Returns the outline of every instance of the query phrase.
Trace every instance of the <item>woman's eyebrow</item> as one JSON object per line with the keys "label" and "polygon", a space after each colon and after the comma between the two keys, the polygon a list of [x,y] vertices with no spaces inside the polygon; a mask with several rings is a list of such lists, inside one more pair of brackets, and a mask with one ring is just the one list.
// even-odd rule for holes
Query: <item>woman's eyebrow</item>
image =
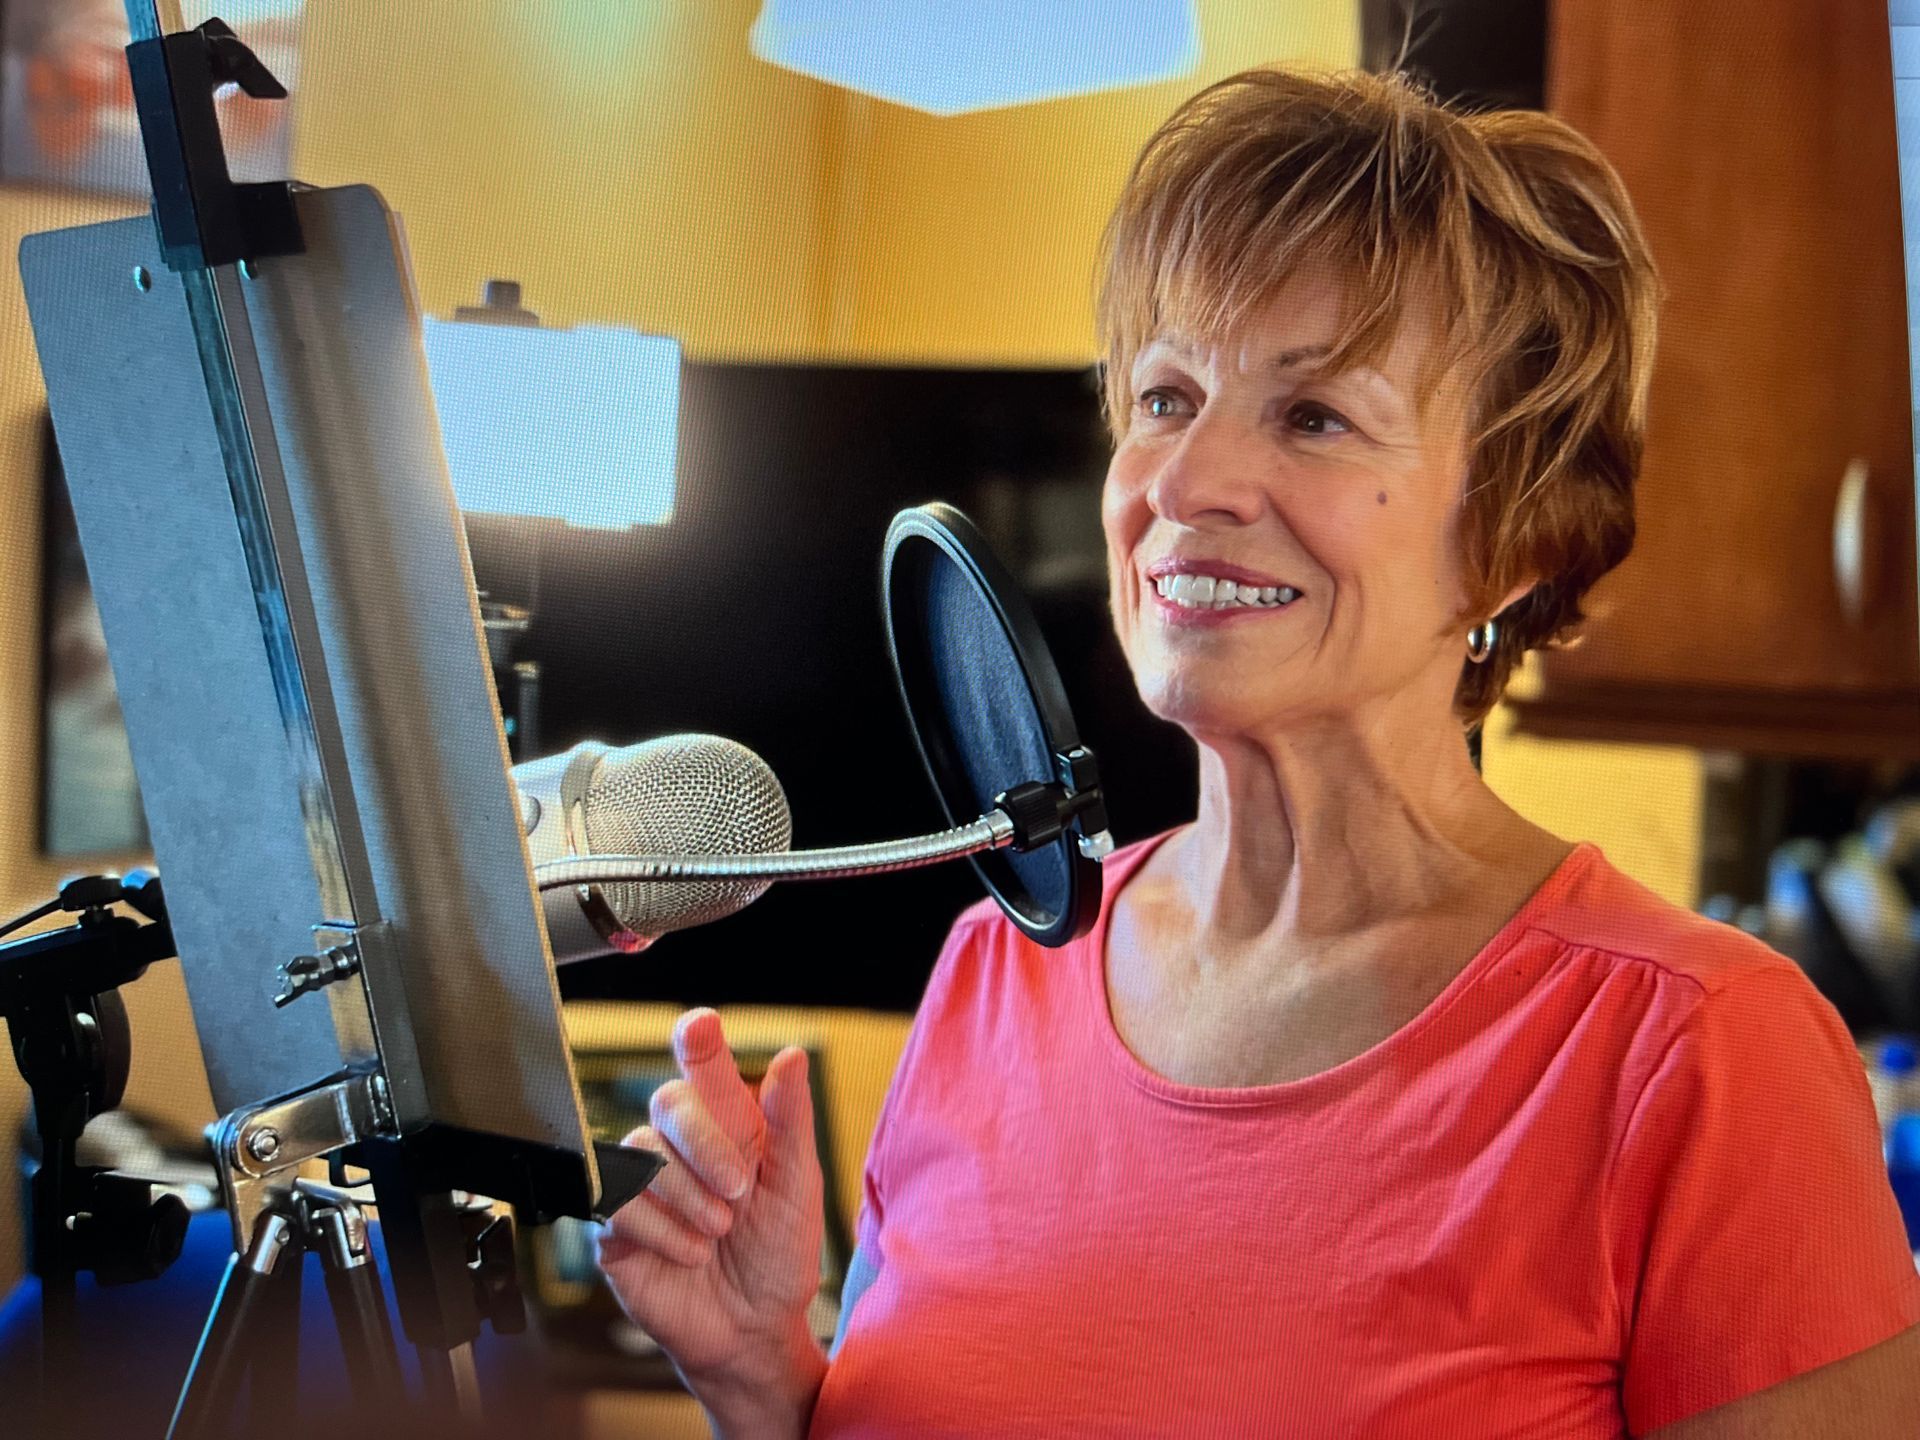
{"label": "woman's eyebrow", "polygon": [[[1196,347],[1179,335],[1161,335],[1150,341],[1137,352],[1136,365],[1152,359],[1167,358],[1190,364],[1199,357]],[[1267,362],[1266,369],[1275,372],[1297,368],[1309,362],[1324,359],[1333,353],[1333,346],[1326,344],[1313,344],[1289,348],[1280,352]]]}
{"label": "woman's eyebrow", "polygon": [[1164,335],[1153,338],[1136,351],[1135,363],[1136,367],[1148,361],[1165,357],[1185,362],[1192,362],[1196,357],[1193,347],[1178,337]]}
{"label": "woman's eyebrow", "polygon": [[[1411,399],[1391,378],[1376,367],[1363,365],[1340,371],[1340,377],[1356,388],[1375,405],[1384,406],[1391,417],[1397,419],[1407,415],[1413,408]],[[1279,353],[1269,365],[1269,373],[1279,374],[1313,360],[1323,359],[1332,353],[1332,346],[1318,345],[1298,348]]]}
{"label": "woman's eyebrow", "polygon": [[1170,365],[1185,371],[1192,371],[1198,361],[1193,352],[1162,339],[1156,339],[1141,348],[1136,354],[1129,371],[1129,383],[1136,387],[1142,383],[1146,374],[1156,366]]}
{"label": "woman's eyebrow", "polygon": [[1291,348],[1280,352],[1267,364],[1270,371],[1283,371],[1296,368],[1308,361],[1324,359],[1332,353],[1332,346],[1322,344]]}

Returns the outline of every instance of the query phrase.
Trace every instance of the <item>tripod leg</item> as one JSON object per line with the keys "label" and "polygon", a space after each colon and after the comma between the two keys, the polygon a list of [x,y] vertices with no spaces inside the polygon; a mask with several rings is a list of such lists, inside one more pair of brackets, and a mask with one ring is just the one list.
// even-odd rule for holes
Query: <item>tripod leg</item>
{"label": "tripod leg", "polygon": [[258,1337],[254,1333],[284,1253],[294,1232],[291,1220],[275,1211],[262,1214],[246,1253],[231,1256],[169,1426],[168,1440],[199,1440],[229,1434],[237,1392],[247,1370],[250,1347]]}
{"label": "tripod leg", "polygon": [[479,1433],[484,1421],[471,1341],[443,1349],[430,1345],[416,1345],[416,1352],[425,1388],[429,1414],[442,1420],[457,1422],[462,1427],[458,1434],[469,1435]]}
{"label": "tripod leg", "polygon": [[257,1328],[248,1341],[249,1354],[246,1410],[250,1421],[245,1434],[267,1436],[286,1431],[288,1417],[298,1402],[300,1367],[300,1314],[308,1240],[297,1224],[252,1321]]}
{"label": "tripod leg", "polygon": [[36,1125],[43,1153],[31,1181],[32,1266],[41,1283],[40,1402],[49,1434],[84,1382],[85,1352],[79,1333],[76,1274],[83,1261],[76,1229],[89,1205],[87,1172],[77,1164],[76,1144],[88,1117],[91,1093],[75,1066],[85,1069],[86,1061],[74,1058],[82,1033],[76,1026],[84,1010],[70,1002],[27,1011],[11,1025],[22,1073],[34,1087]]}
{"label": "tripod leg", "polygon": [[40,1387],[38,1397],[43,1433],[56,1435],[82,1373],[81,1349],[77,1341],[76,1277],[69,1271],[52,1270],[41,1275],[42,1344],[40,1354]]}
{"label": "tripod leg", "polygon": [[364,1218],[357,1206],[345,1202],[317,1211],[314,1218],[330,1304],[355,1395],[359,1418],[385,1430],[407,1405],[407,1394],[385,1301]]}
{"label": "tripod leg", "polygon": [[454,1391],[456,1412],[468,1426],[477,1428],[484,1419],[474,1355],[473,1342],[469,1341],[453,1348],[447,1355]]}

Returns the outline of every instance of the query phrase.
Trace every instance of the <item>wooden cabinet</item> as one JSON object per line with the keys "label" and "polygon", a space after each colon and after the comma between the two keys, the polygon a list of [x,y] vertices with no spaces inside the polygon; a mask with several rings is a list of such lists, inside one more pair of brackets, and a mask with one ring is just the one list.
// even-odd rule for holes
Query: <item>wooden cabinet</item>
{"label": "wooden cabinet", "polygon": [[1725,0],[1557,0],[1550,29],[1549,104],[1609,156],[1636,202],[1666,289],[1633,556],[1596,590],[1586,640],[1543,659],[1537,697],[1514,705],[1521,729],[1548,735],[1647,740],[1803,756],[1920,757],[1920,634],[1916,633],[1912,409],[1886,0],[1787,0],[1760,6]]}

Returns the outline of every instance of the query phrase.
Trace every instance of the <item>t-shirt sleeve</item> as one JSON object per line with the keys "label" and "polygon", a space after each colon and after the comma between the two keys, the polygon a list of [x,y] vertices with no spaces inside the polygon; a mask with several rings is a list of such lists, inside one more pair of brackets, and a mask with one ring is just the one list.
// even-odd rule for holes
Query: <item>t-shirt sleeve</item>
{"label": "t-shirt sleeve", "polygon": [[1759,1391],[1866,1349],[1920,1321],[1920,1282],[1887,1176],[1863,1065],[1839,1017],[1798,969],[1783,961],[1746,971],[1701,998],[1655,1065],[1624,1129],[1610,1185],[1615,1277],[1627,1331],[1622,1394],[1630,1430],[1637,1435]]}
{"label": "t-shirt sleeve", "polygon": [[863,1169],[862,1197],[855,1227],[855,1243],[872,1263],[881,1261],[880,1232],[886,1205],[886,1168],[889,1135],[896,1113],[909,1103],[904,1097],[910,1092],[921,1052],[927,1047],[926,1035],[936,1026],[951,985],[953,972],[980,938],[985,916],[982,905],[963,912],[950,930],[934,966],[880,1110]]}

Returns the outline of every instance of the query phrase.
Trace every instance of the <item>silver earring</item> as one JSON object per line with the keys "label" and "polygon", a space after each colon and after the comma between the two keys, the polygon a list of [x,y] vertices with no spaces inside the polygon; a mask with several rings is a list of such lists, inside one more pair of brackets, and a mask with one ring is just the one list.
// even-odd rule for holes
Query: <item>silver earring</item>
{"label": "silver earring", "polygon": [[1467,652],[1469,660],[1476,664],[1485,663],[1492,654],[1498,639],[1498,620],[1489,619],[1469,630],[1467,637]]}

